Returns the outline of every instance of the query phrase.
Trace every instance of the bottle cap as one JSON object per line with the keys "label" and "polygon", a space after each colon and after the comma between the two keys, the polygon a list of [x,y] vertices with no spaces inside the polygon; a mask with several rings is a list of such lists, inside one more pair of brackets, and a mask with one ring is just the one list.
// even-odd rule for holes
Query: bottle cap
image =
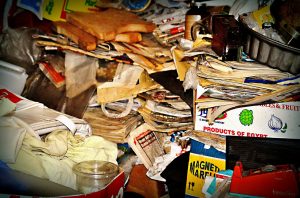
{"label": "bottle cap", "polygon": [[262,29],[265,29],[272,28],[274,24],[271,22],[264,22],[262,25]]}

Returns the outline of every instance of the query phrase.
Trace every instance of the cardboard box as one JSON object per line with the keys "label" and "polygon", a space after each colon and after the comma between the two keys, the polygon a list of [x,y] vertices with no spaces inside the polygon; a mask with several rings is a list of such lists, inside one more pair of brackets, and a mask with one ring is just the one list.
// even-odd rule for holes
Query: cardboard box
{"label": "cardboard box", "polygon": [[240,136],[250,137],[273,138],[279,138],[300,139],[300,124],[299,120],[300,116],[300,104],[299,100],[294,102],[290,102],[267,104],[252,106],[244,107],[231,110],[224,113],[220,116],[214,121],[213,125],[209,125],[206,118],[207,114],[207,109],[202,109],[199,111],[197,111],[197,102],[195,102],[195,114],[194,126],[196,130],[213,133],[221,135]]}
{"label": "cardboard box", "polygon": [[188,165],[186,185],[185,196],[187,198],[205,197],[205,195],[202,191],[204,184],[206,176],[210,176],[214,177],[216,173],[221,170],[225,170],[226,162],[225,160],[226,156],[224,152],[218,150],[211,146],[206,145],[202,143],[192,139],[189,160]]}
{"label": "cardboard box", "polygon": [[96,0],[37,0],[33,1],[23,0],[18,0],[17,5],[22,8],[30,11],[33,13],[41,20],[44,18],[52,21],[56,21],[60,20],[65,21],[66,19],[66,14],[69,12],[73,11],[88,12],[97,10],[99,9],[95,7],[97,2]]}
{"label": "cardboard box", "polygon": [[43,1],[42,10],[42,14],[43,18],[53,21],[61,20],[65,20],[66,18],[66,13],[69,12],[73,11],[88,12],[94,10],[96,10],[95,5],[96,5],[96,1],[92,0],[45,0]]}
{"label": "cardboard box", "polygon": [[12,192],[6,190],[3,194],[3,191],[0,192],[0,197],[8,197],[6,198],[13,197],[17,198],[28,197],[26,198],[35,197],[45,197],[76,198],[87,198],[91,197],[106,198],[122,198],[124,190],[125,176],[124,171],[122,171],[104,188],[99,191],[87,194],[82,194],[75,190],[55,183],[44,179],[22,173],[17,171],[13,171],[14,180],[20,184],[24,186],[23,191]]}
{"label": "cardboard box", "polygon": [[125,176],[124,171],[121,171],[105,188],[99,191],[83,195],[69,196],[67,197],[77,197],[81,198],[85,197],[89,198],[89,197],[108,198],[122,198],[123,196],[124,190]]}

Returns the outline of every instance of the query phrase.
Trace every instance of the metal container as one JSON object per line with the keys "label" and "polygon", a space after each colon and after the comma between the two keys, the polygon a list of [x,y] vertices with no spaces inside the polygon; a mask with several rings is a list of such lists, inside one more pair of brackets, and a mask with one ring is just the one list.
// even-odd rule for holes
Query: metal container
{"label": "metal container", "polygon": [[244,50],[251,58],[263,64],[265,64],[273,68],[276,68],[282,71],[289,72],[293,74],[300,74],[300,49],[298,48],[292,47],[278,41],[274,40],[259,33],[255,31],[248,27],[248,25],[244,22],[243,17],[239,17],[239,20],[243,29],[243,39],[244,45],[243,43]]}
{"label": "metal container", "polygon": [[91,161],[86,161],[75,164],[73,168],[73,172],[76,174],[76,178],[77,190],[83,193],[89,193],[98,191],[102,189],[108,184],[118,175],[119,171],[119,167],[111,162],[94,160],[89,160]]}

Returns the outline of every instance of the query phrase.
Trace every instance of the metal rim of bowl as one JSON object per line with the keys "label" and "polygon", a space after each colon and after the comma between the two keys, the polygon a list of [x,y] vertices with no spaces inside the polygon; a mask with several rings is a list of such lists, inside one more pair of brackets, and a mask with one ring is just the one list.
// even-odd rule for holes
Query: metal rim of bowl
{"label": "metal rim of bowl", "polygon": [[[97,176],[95,175],[102,176],[106,176],[115,175],[119,170],[118,166],[111,162],[106,161],[94,160],[88,160],[90,161],[86,161],[80,162],[78,163],[73,166],[73,170],[76,175],[87,176],[92,175]],[[95,173],[91,172],[83,171],[82,170],[81,166],[85,164],[89,164],[90,163],[105,163],[110,165],[110,166],[114,168],[112,170],[108,172],[102,171],[98,173],[94,172]]]}
{"label": "metal rim of bowl", "polygon": [[248,26],[244,21],[242,17],[240,15],[239,20],[244,28],[246,28],[250,33],[255,35],[255,36],[268,43],[272,45],[276,45],[278,47],[283,48],[287,50],[291,51],[295,53],[300,53],[300,49],[290,46],[278,41],[272,39],[266,36],[261,34],[250,28]]}

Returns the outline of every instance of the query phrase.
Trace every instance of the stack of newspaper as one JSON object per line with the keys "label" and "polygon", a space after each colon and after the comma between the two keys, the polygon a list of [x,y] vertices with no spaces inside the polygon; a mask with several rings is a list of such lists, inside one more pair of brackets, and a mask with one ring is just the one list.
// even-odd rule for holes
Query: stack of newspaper
{"label": "stack of newspaper", "polygon": [[143,106],[139,108],[138,111],[143,117],[144,121],[149,125],[153,127],[156,131],[167,132],[172,132],[181,130],[185,130],[192,129],[193,125],[192,115],[191,112],[191,108],[177,95],[173,94],[169,91],[163,88],[157,88],[159,89],[150,90],[146,92],[140,93],[139,96],[142,101]]}
{"label": "stack of newspaper", "polygon": [[200,43],[196,50],[183,51],[183,50],[177,48],[173,49],[173,57],[178,74],[180,79],[186,81],[191,80],[191,76],[187,76],[189,70],[194,69],[197,83],[198,85],[194,101],[197,103],[196,110],[197,112],[201,109],[208,109],[207,119],[211,123],[220,115],[227,110],[239,107],[264,103],[268,103],[292,101],[299,99],[300,87],[300,75],[295,75],[275,69],[253,61],[250,62],[244,61],[239,62],[235,61],[222,61],[208,51],[207,52],[208,45],[203,45],[203,51]]}
{"label": "stack of newspaper", "polygon": [[[142,123],[142,117],[132,110],[130,114],[124,117],[120,118],[115,118],[113,119],[108,117],[104,115],[100,107],[89,107],[85,112],[83,117],[91,126],[93,130],[93,134],[96,135],[103,137],[108,140],[113,141],[111,142],[122,143],[127,142],[126,138],[132,130],[133,130]],[[110,107],[115,109],[118,107]]]}
{"label": "stack of newspaper", "polygon": [[263,103],[270,103],[297,100],[297,96],[300,92],[300,76],[295,76],[286,72],[283,72],[258,63],[240,62],[221,62],[214,59],[210,58],[205,61],[197,63],[197,74],[199,78],[199,82],[202,87],[207,90],[202,96],[205,97],[197,97],[197,102],[201,103],[200,108],[214,108],[213,110],[209,111],[208,118],[210,122],[211,122],[226,110],[241,106],[252,105]]}

